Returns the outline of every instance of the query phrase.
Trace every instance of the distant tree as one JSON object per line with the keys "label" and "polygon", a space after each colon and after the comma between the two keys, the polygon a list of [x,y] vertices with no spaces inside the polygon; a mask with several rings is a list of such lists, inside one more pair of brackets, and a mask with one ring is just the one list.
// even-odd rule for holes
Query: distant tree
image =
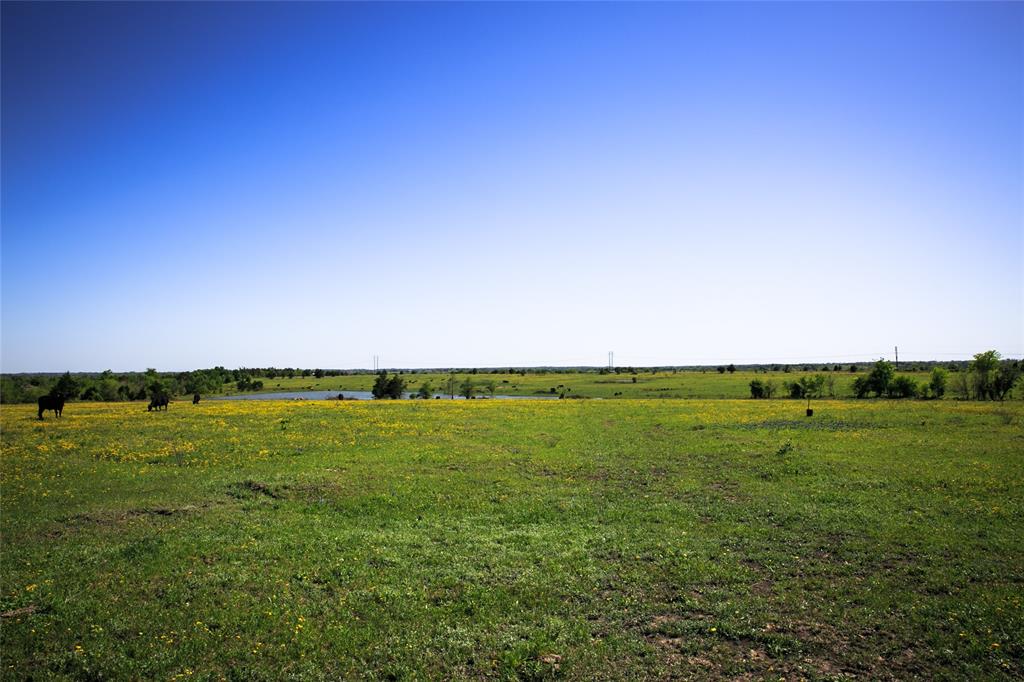
{"label": "distant tree", "polygon": [[726,367],[727,371],[731,374],[735,373],[736,369],[735,365],[731,363]]}
{"label": "distant tree", "polygon": [[759,379],[753,379],[749,385],[752,398],[757,399],[765,398],[764,383]]}
{"label": "distant tree", "polygon": [[395,374],[388,380],[386,389],[387,397],[393,399],[400,399],[405,389],[405,378],[398,374]]}
{"label": "distant tree", "polygon": [[849,367],[849,372],[852,373],[856,373],[858,370],[858,366],[855,364],[851,364]]}
{"label": "distant tree", "polygon": [[803,396],[811,398],[821,398],[827,378],[821,374],[815,374],[817,375],[801,377],[799,381],[803,388]]}
{"label": "distant tree", "polygon": [[114,377],[112,371],[108,369],[101,373],[96,386],[98,392],[101,400],[109,402],[118,401],[120,397],[118,392],[119,388],[119,383]]}
{"label": "distant tree", "polygon": [[316,368],[313,373],[315,378],[318,379],[322,379],[325,375],[325,373],[323,369]]}
{"label": "distant tree", "polygon": [[387,383],[388,379],[387,372],[382,369],[377,375],[373,386],[371,392],[374,399],[382,399],[386,397]]}
{"label": "distant tree", "polygon": [[792,382],[785,382],[784,385],[790,397],[796,399],[803,398],[805,394],[805,386],[798,381]]}
{"label": "distant tree", "polygon": [[717,369],[718,373],[723,374],[726,372],[726,367],[724,366],[719,366],[715,369]]}
{"label": "distant tree", "polygon": [[994,387],[995,378],[1000,364],[1000,354],[994,349],[975,355],[969,367],[971,373],[973,394],[976,400],[996,399]]}
{"label": "distant tree", "polygon": [[429,380],[422,382],[419,388],[416,395],[420,398],[425,399],[430,399],[433,393],[433,388]]}
{"label": "distant tree", "polygon": [[637,376],[633,376],[632,375],[631,380],[633,384],[637,383]]}
{"label": "distant tree", "polygon": [[767,379],[762,382],[763,395],[765,399],[771,399],[774,395],[777,389],[776,383],[771,379]]}
{"label": "distant tree", "polygon": [[95,385],[90,385],[80,394],[80,399],[84,401],[101,401],[102,397],[98,389]]}
{"label": "distant tree", "polygon": [[482,388],[487,391],[492,398],[493,398],[497,387],[496,383],[492,378],[482,384]]}
{"label": "distant tree", "polygon": [[896,377],[892,380],[887,388],[888,396],[894,398],[912,398],[918,396],[919,390],[917,383],[911,378],[907,376],[902,375]]}
{"label": "distant tree", "polygon": [[389,377],[386,370],[380,370],[371,391],[374,399],[400,399],[405,388],[405,381],[402,376],[395,374]]}
{"label": "distant tree", "polygon": [[999,365],[996,371],[992,384],[992,393],[993,399],[997,399],[1003,401],[1013,388],[1020,378],[1024,370],[1019,360],[1003,360]]}
{"label": "distant tree", "polygon": [[58,380],[49,393],[53,395],[60,393],[70,400],[78,397],[82,389],[81,383],[70,375],[70,372],[65,372]]}
{"label": "distant tree", "polygon": [[934,367],[931,373],[930,379],[928,387],[932,397],[937,399],[941,399],[945,393],[947,378],[947,371],[941,367]]}
{"label": "distant tree", "polygon": [[852,389],[856,398],[866,398],[871,389],[867,377],[859,376],[853,380]]}
{"label": "distant tree", "polygon": [[149,377],[146,386],[146,393],[143,398],[147,397],[151,400],[170,397],[170,391],[165,381],[154,373],[154,375]]}
{"label": "distant tree", "polygon": [[970,388],[970,375],[966,372],[956,372],[953,382],[953,389],[955,392],[958,399],[965,400],[969,400],[971,395]]}
{"label": "distant tree", "polygon": [[460,386],[459,390],[459,394],[468,399],[472,398],[475,392],[476,387],[472,380],[467,377]]}
{"label": "distant tree", "polygon": [[889,385],[893,381],[894,371],[893,365],[883,359],[879,359],[875,364],[867,379],[869,390],[875,393],[876,397],[880,397],[888,391]]}

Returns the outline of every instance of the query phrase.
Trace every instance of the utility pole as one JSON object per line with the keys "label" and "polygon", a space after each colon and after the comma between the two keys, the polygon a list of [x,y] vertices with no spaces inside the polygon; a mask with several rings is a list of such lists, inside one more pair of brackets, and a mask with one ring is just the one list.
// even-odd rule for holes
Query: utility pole
{"label": "utility pole", "polygon": [[609,351],[608,356],[608,367],[610,370],[614,368],[614,353],[613,351]]}
{"label": "utility pole", "polygon": [[899,371],[898,349],[898,346],[894,346],[895,355],[895,359],[896,371]]}

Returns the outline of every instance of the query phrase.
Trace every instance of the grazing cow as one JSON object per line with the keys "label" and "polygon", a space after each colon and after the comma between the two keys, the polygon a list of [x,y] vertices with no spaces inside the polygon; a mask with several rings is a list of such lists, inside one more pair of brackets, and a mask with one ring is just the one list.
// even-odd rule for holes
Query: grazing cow
{"label": "grazing cow", "polygon": [[57,394],[41,396],[38,399],[38,419],[43,420],[43,413],[46,409],[54,411],[56,417],[61,417],[66,398],[62,393],[55,393]]}
{"label": "grazing cow", "polygon": [[167,396],[157,396],[152,398],[148,406],[147,411],[158,410],[162,407],[165,411],[168,409],[169,399]]}
{"label": "grazing cow", "polygon": [[198,404],[200,401],[200,394],[196,392],[193,396],[193,400],[192,401],[194,405]]}

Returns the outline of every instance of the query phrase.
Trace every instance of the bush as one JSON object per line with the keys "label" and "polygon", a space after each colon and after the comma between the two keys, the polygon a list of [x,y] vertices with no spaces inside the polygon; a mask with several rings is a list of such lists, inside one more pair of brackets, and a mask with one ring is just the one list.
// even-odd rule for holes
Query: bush
{"label": "bush", "polygon": [[752,399],[761,399],[765,398],[764,383],[758,379],[753,379],[749,385]]}
{"label": "bush", "polygon": [[1019,360],[1003,360],[996,371],[993,381],[992,392],[993,397],[1001,401],[1005,399],[1014,386],[1018,381],[1024,371]]}
{"label": "bush", "polygon": [[940,367],[935,367],[932,371],[928,388],[932,397],[938,399],[942,398],[946,389],[947,371]]}
{"label": "bush", "polygon": [[906,376],[899,376],[892,380],[888,387],[888,393],[891,398],[912,398],[917,396],[919,392],[918,384],[912,379]]}
{"label": "bush", "polygon": [[755,379],[750,382],[751,397],[755,399],[770,399],[774,394],[777,388],[773,380],[765,380]]}
{"label": "bush", "polygon": [[867,377],[868,389],[875,393],[876,397],[880,397],[888,391],[889,385],[893,380],[894,372],[893,365],[883,359],[879,359],[875,364],[871,372]]}
{"label": "bush", "polygon": [[403,377],[397,374],[392,375],[390,378],[385,370],[381,370],[378,374],[371,392],[375,399],[400,399],[405,389],[405,381]]}
{"label": "bush", "polygon": [[788,393],[790,398],[798,399],[805,397],[804,386],[798,381],[794,382],[785,382],[784,386]]}

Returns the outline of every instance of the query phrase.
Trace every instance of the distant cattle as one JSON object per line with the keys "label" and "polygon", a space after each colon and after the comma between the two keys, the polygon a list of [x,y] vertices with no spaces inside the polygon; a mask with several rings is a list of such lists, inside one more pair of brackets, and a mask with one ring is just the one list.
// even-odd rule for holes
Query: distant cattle
{"label": "distant cattle", "polygon": [[199,403],[200,401],[200,394],[196,392],[193,396],[193,400],[192,401],[194,405]]}
{"label": "distant cattle", "polygon": [[54,411],[56,417],[61,417],[66,399],[64,395],[60,393],[42,396],[38,398],[38,419],[43,420],[43,413],[46,409]]}
{"label": "distant cattle", "polygon": [[167,396],[157,396],[152,399],[148,406],[147,411],[158,410],[162,407],[165,411],[168,409],[169,399]]}

